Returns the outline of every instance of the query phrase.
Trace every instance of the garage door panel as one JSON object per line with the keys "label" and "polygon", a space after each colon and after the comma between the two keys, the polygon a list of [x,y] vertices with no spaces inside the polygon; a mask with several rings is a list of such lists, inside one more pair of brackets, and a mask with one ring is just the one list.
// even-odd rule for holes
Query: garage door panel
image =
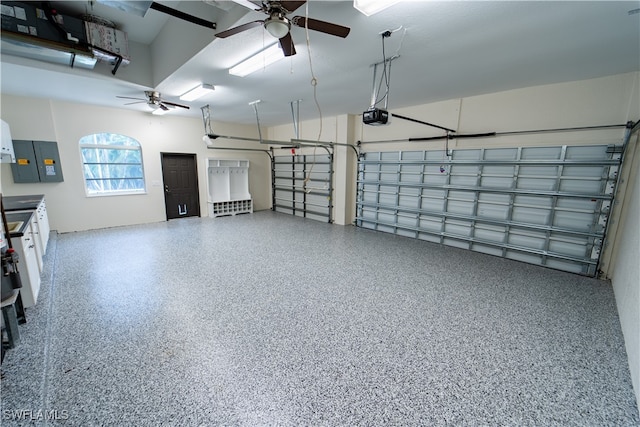
{"label": "garage door panel", "polygon": [[561,158],[563,147],[559,146],[553,147],[528,147],[522,149],[521,160],[541,160],[545,161],[550,160],[556,160]]}
{"label": "garage door panel", "polygon": [[419,221],[418,225],[420,229],[434,233],[439,233],[442,228],[442,221],[441,217],[440,217],[422,215],[419,217]]}
{"label": "garage door panel", "polygon": [[519,176],[521,177],[536,178],[534,177],[545,178],[554,178],[558,176],[558,166],[550,165],[521,165],[519,168]]}
{"label": "garage door panel", "polygon": [[478,194],[478,199],[480,202],[493,203],[498,204],[507,205],[511,202],[513,195],[509,194],[489,193],[482,192]]}
{"label": "garage door panel", "polygon": [[568,160],[599,160],[607,157],[607,151],[609,147],[605,145],[593,145],[591,146],[570,146],[566,148],[566,154],[565,158]]}
{"label": "garage door panel", "polygon": [[516,250],[507,250],[504,256],[506,258],[527,263],[537,265],[542,265],[542,259],[538,255],[525,252],[521,252]]}
{"label": "garage door panel", "polygon": [[507,189],[512,188],[514,180],[512,176],[483,176],[480,181],[480,186],[486,188],[494,188]]}
{"label": "garage door panel", "polygon": [[514,195],[514,206],[520,206],[524,207],[526,206],[530,207],[549,208],[553,205],[553,197],[538,196],[524,195]]}
{"label": "garage door panel", "polygon": [[519,178],[515,188],[524,190],[553,191],[555,187],[557,182],[557,178],[541,178],[533,177],[529,178],[525,177],[526,178]]}
{"label": "garage door panel", "polygon": [[547,210],[539,208],[523,207],[513,207],[512,220],[516,222],[539,225],[546,225],[550,224],[551,212]]}
{"label": "garage door panel", "polygon": [[566,193],[589,194],[596,194],[600,191],[602,184],[600,180],[593,180],[585,177],[583,178],[562,179],[559,187],[559,191]]}
{"label": "garage door panel", "polygon": [[552,237],[549,243],[549,251],[559,254],[565,255],[570,257],[581,258],[587,256],[588,244],[587,239],[579,240],[568,241],[564,240],[556,240]]}
{"label": "garage door panel", "polygon": [[529,248],[539,250],[544,250],[546,242],[546,235],[543,233],[528,232],[528,233],[521,230],[516,231],[512,231],[509,235],[507,241],[508,244],[525,248]]}
{"label": "garage door panel", "polygon": [[398,206],[408,208],[416,208],[416,203],[419,201],[414,194],[408,194],[404,193],[406,194],[400,194],[398,198]]}
{"label": "garage door panel", "polygon": [[480,240],[494,242],[499,243],[504,241],[506,229],[505,227],[493,227],[486,225],[480,225],[476,224],[474,232],[474,237]]}
{"label": "garage door panel", "polygon": [[[305,155],[273,156],[272,161],[273,207],[275,211],[303,217],[331,222],[332,188],[332,157],[328,154],[319,154],[317,155]],[[364,199],[376,200],[378,189],[376,185],[372,185],[367,192],[363,192],[361,196]],[[378,181],[378,176],[372,176],[372,181]]]}
{"label": "garage door panel", "polygon": [[467,222],[458,221],[452,220],[446,220],[444,228],[444,232],[447,234],[459,236],[463,236],[467,237],[471,236],[471,225]]}
{"label": "garage door panel", "polygon": [[378,193],[378,200],[379,204],[389,206],[395,206],[396,202],[396,196],[395,192],[387,191],[389,192],[383,193]]}
{"label": "garage door panel", "polygon": [[502,249],[493,246],[489,246],[481,244],[474,243],[471,247],[471,250],[491,255],[497,256],[501,256],[502,254]]}
{"label": "garage door panel", "polygon": [[445,208],[445,198],[438,199],[430,198],[424,198],[423,196],[421,203],[421,210],[428,212],[442,212]]}
{"label": "garage door panel", "polygon": [[583,213],[568,211],[560,211],[556,210],[554,215],[553,226],[559,228],[563,228],[569,230],[577,230],[587,232],[594,228],[594,218],[593,214]]}
{"label": "garage door panel", "polygon": [[463,249],[468,249],[468,243],[463,240],[450,238],[445,238],[441,241],[446,245],[451,246]]}
{"label": "garage door panel", "polygon": [[[620,149],[603,146],[572,147],[562,146],[471,150],[452,150],[450,158],[442,158],[442,151],[365,153],[359,164],[359,184],[356,225],[372,227],[365,222],[372,221],[375,229],[482,252],[530,263],[593,276],[596,272],[620,161]],[[377,207],[374,213],[367,204]]]}
{"label": "garage door panel", "polygon": [[450,181],[451,185],[460,186],[467,186],[472,187],[476,185],[477,181],[477,177],[475,176],[469,176],[455,175],[451,174]]}
{"label": "garage door panel", "polygon": [[506,148],[504,149],[495,149],[485,150],[484,155],[484,160],[501,161],[512,161],[517,159],[518,153],[518,149],[514,148]]}
{"label": "garage door panel", "polygon": [[586,275],[589,273],[589,269],[585,266],[578,262],[567,261],[560,259],[550,259],[546,262],[545,266],[556,269],[571,272],[573,273]]}
{"label": "garage door panel", "polygon": [[419,232],[417,236],[418,239],[427,241],[431,242],[440,243],[440,237],[437,235]]}
{"label": "garage door panel", "polygon": [[416,224],[416,216],[414,215],[398,215],[397,218],[397,224],[411,228],[414,228]]}
{"label": "garage door panel", "polygon": [[455,214],[472,215],[474,210],[474,203],[471,201],[466,201],[452,200],[450,199],[447,207],[448,211]]}
{"label": "garage door panel", "polygon": [[509,215],[509,205],[500,205],[488,203],[480,202],[478,203],[477,216],[480,218],[502,220],[507,220]]}

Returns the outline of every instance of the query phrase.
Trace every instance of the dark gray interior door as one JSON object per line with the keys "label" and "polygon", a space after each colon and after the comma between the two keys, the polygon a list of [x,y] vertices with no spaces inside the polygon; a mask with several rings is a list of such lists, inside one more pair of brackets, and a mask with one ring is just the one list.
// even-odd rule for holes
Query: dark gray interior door
{"label": "dark gray interior door", "polygon": [[200,216],[199,195],[198,187],[196,158],[195,154],[162,153],[162,167],[165,196],[165,203],[167,220],[177,218],[195,216]]}

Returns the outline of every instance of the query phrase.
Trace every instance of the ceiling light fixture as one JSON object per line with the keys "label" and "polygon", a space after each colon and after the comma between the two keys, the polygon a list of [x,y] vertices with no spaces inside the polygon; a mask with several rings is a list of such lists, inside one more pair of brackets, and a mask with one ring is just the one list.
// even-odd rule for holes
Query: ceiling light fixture
{"label": "ceiling light fixture", "polygon": [[355,8],[366,16],[370,16],[383,10],[399,2],[401,0],[354,0],[353,4]]}
{"label": "ceiling light fixture", "polygon": [[236,76],[243,77],[267,66],[285,57],[284,54],[280,48],[278,43],[275,43],[245,60],[233,67],[229,69],[229,73]]}
{"label": "ceiling light fixture", "polygon": [[168,108],[157,108],[152,111],[153,116],[154,115],[162,115],[166,114],[169,110]]}
{"label": "ceiling light fixture", "polygon": [[214,86],[210,84],[203,83],[199,85],[188,91],[181,96],[180,95],[180,100],[187,101],[193,101],[203,96],[210,94],[215,88]]}
{"label": "ceiling light fixture", "polygon": [[278,39],[282,38],[289,33],[290,29],[290,23],[287,18],[274,14],[269,18],[265,21],[264,25],[266,30],[274,37]]}

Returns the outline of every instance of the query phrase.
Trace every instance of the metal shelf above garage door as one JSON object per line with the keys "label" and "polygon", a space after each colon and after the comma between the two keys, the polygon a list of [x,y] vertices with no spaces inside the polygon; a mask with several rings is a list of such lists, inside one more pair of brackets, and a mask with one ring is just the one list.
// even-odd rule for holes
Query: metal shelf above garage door
{"label": "metal shelf above garage door", "polygon": [[431,241],[590,276],[596,275],[621,159],[622,146],[594,145],[588,146],[568,146],[455,150],[445,159],[442,151],[367,152],[362,155],[358,165],[357,226]]}

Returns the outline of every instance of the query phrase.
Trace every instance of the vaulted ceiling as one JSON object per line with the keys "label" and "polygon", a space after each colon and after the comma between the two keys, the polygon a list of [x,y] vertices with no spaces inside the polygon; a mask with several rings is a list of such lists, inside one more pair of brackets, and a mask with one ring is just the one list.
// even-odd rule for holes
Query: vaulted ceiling
{"label": "vaulted ceiling", "polygon": [[248,124],[255,123],[255,112],[250,102],[260,99],[259,112],[262,126],[292,123],[291,101],[300,100],[300,120],[318,117],[311,71],[317,80],[316,97],[323,115],[359,114],[370,106],[374,82],[372,65],[383,59],[382,31],[397,30],[384,40],[385,57],[399,55],[392,61],[388,109],[530,86],[592,78],[640,70],[640,1],[530,1],[404,1],[368,18],[354,9],[351,1],[310,1],[293,13],[350,27],[352,32],[344,39],[309,30],[308,43],[305,29],[294,27],[291,31],[297,53],[245,77],[237,77],[227,73],[230,67],[276,41],[260,26],[225,39],[215,37],[215,32],[267,17],[230,1],[162,1],[158,3],[216,23],[218,30],[210,30],[150,9],[143,18],[93,1],[51,2],[59,11],[68,15],[91,14],[111,21],[128,34],[131,62],[112,75],[110,63],[100,63],[92,70],[73,68],[2,54],[1,93],[63,100],[144,111],[150,108],[144,104],[124,105],[127,101],[115,96],[143,97],[143,90],[157,90],[169,101],[178,101],[179,96],[199,83],[210,83],[216,88],[210,95],[190,103],[191,110],[172,109],[170,114],[201,117],[201,106],[209,103],[214,120]]}

